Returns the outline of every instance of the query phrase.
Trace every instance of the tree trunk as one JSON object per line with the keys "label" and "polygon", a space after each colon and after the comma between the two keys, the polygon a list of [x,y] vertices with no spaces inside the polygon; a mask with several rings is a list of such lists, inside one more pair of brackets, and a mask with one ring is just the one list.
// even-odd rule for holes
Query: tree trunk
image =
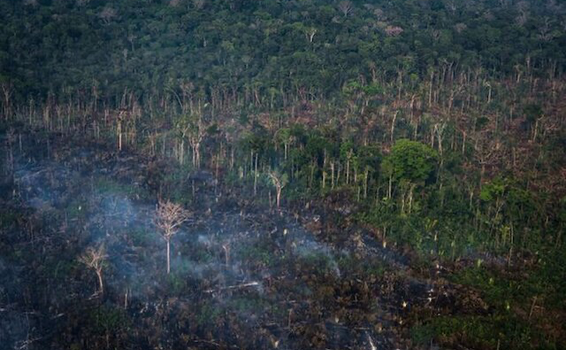
{"label": "tree trunk", "polygon": [[198,169],[200,169],[201,162],[200,151],[200,142],[199,142],[195,144],[194,153],[195,151],[195,167]]}
{"label": "tree trunk", "polygon": [[350,160],[348,155],[348,157],[346,167],[346,183],[348,186],[349,182],[350,168]]}
{"label": "tree trunk", "polygon": [[98,279],[99,287],[100,294],[103,294],[104,290],[103,282],[102,277],[102,271],[96,271]]}
{"label": "tree trunk", "polygon": [[184,143],[184,139],[182,139],[179,148],[179,162],[181,166],[184,164],[184,154],[185,148]]}
{"label": "tree trunk", "polygon": [[392,195],[392,175],[389,176],[388,193],[388,199],[391,199]]}
{"label": "tree trunk", "polygon": [[257,194],[257,188],[258,170],[258,154],[257,152],[255,157],[254,174],[254,184],[253,186],[254,198]]}
{"label": "tree trunk", "polygon": [[392,120],[391,129],[390,142],[393,143],[394,138],[394,134],[396,119],[397,119],[398,111],[396,111],[394,115]]}
{"label": "tree trunk", "polygon": [[170,274],[170,240],[168,240],[166,241],[167,249],[167,274]]}
{"label": "tree trunk", "polygon": [[364,199],[367,199],[368,191],[368,182],[369,170],[366,166],[366,168],[364,176]]}
{"label": "tree trunk", "polygon": [[335,163],[333,162],[331,162],[331,189],[334,190],[335,184],[334,172],[335,170]]}
{"label": "tree trunk", "polygon": [[122,149],[122,125],[120,121],[119,121],[117,126],[118,142],[118,150],[121,151]]}

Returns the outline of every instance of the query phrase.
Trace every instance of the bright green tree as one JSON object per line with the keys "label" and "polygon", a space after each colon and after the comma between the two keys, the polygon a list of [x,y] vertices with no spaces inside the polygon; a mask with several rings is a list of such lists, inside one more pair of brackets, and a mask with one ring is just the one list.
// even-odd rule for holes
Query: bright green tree
{"label": "bright green tree", "polygon": [[395,143],[389,155],[384,159],[383,166],[384,174],[388,176],[389,180],[389,184],[388,197],[391,198],[393,183],[396,183],[399,188],[403,190],[402,211],[403,211],[407,202],[409,211],[411,210],[414,189],[418,186],[424,186],[428,180],[432,178],[438,161],[438,155],[436,151],[427,145],[422,143],[405,139],[401,139]]}

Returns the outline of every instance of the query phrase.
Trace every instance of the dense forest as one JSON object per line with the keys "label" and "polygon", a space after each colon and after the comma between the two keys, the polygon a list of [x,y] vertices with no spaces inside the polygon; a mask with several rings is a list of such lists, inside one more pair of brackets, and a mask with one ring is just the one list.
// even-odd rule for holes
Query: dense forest
{"label": "dense forest", "polygon": [[0,349],[565,349],[566,345],[566,1],[559,0],[330,0],[0,0]]}

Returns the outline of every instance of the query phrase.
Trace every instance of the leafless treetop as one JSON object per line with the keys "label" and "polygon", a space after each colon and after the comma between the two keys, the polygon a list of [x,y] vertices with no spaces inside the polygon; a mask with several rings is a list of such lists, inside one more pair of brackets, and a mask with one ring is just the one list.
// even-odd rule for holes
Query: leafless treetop
{"label": "leafless treetop", "polygon": [[353,8],[353,6],[352,2],[345,0],[346,1],[341,1],[338,5],[339,10],[343,13],[344,17],[346,17],[349,15]]}
{"label": "leafless treetop", "polygon": [[178,230],[180,226],[189,218],[189,213],[185,210],[181,204],[177,204],[170,201],[160,201],[157,206],[155,222],[156,226],[160,229],[165,240],[169,240]]}
{"label": "leafless treetop", "polygon": [[89,267],[92,268],[98,272],[102,270],[103,264],[107,257],[106,250],[105,246],[103,244],[96,248],[92,247],[87,248],[87,250],[79,257],[79,261],[83,263]]}

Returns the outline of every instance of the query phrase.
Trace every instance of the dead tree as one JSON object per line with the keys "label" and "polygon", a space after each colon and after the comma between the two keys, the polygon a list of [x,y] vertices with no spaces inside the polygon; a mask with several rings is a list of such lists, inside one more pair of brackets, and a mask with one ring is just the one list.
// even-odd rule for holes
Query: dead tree
{"label": "dead tree", "polygon": [[155,224],[161,232],[162,236],[166,242],[167,250],[167,274],[170,274],[170,245],[171,239],[178,231],[180,227],[189,217],[189,213],[179,204],[168,201],[160,201],[157,206],[156,213]]}
{"label": "dead tree", "polygon": [[102,244],[96,248],[90,247],[79,257],[79,261],[84,264],[91,269],[96,273],[98,279],[99,289],[94,295],[103,294],[104,290],[103,279],[103,271],[107,257],[106,250],[104,244]]}
{"label": "dead tree", "polygon": [[201,163],[201,157],[200,148],[204,138],[206,134],[206,126],[203,121],[201,116],[199,117],[196,123],[190,123],[188,130],[188,140],[190,145],[192,149],[192,161],[193,165],[196,169],[200,169]]}
{"label": "dead tree", "polygon": [[8,120],[11,114],[12,108],[12,97],[14,92],[13,85],[10,83],[2,83],[1,85],[0,83],[0,88],[2,95],[2,113],[4,120]]}
{"label": "dead tree", "polygon": [[275,171],[269,171],[268,175],[276,189],[276,202],[277,208],[280,208],[280,202],[282,191],[282,190],[286,185],[288,181],[286,174],[282,174],[282,175]]}
{"label": "dead tree", "polygon": [[343,13],[344,17],[347,17],[351,12],[353,8],[353,6],[352,2],[345,0],[347,1],[341,1],[338,5],[338,9]]}
{"label": "dead tree", "polygon": [[312,43],[314,39],[314,37],[318,31],[316,28],[311,27],[306,29],[305,34],[310,44],[311,43]]}

